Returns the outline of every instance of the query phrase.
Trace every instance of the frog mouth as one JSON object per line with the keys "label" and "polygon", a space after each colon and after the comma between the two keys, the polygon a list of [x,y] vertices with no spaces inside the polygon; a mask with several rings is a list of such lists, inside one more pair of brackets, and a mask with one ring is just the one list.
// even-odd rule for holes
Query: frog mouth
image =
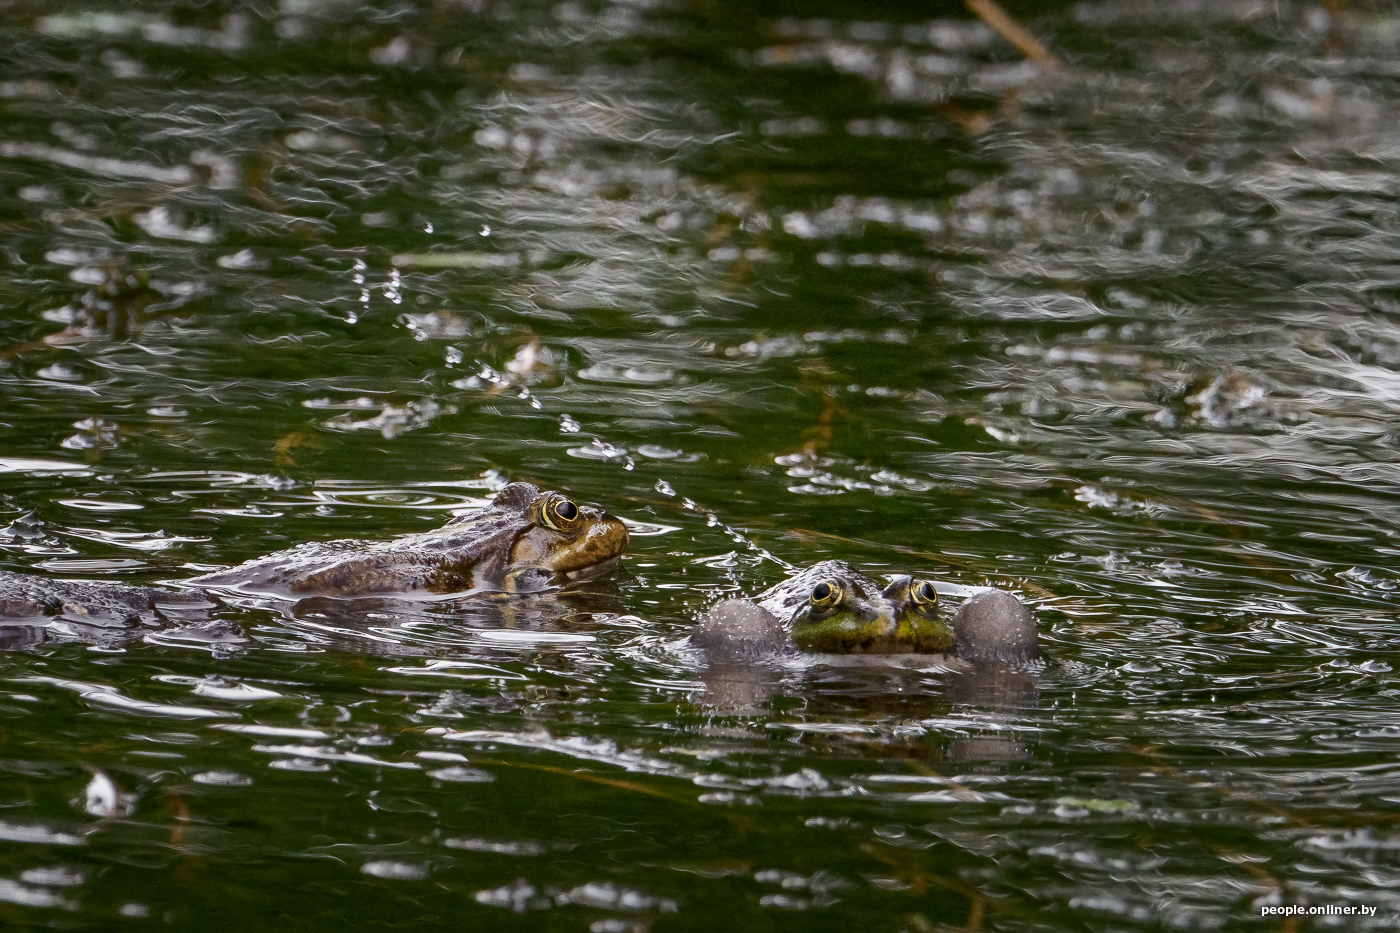
{"label": "frog mouth", "polygon": [[859,627],[868,638],[882,638],[890,636],[897,631],[902,614],[896,606],[882,600],[882,604],[862,607],[859,611],[851,613],[853,620],[858,620]]}
{"label": "frog mouth", "polygon": [[618,555],[587,567],[565,572],[563,578],[565,582],[586,582],[605,576],[615,570],[620,562],[622,555]]}
{"label": "frog mouth", "polygon": [[897,631],[900,619],[898,608],[885,600],[841,609],[821,619],[799,617],[794,623],[791,636],[801,649],[821,653],[857,653],[880,652]]}

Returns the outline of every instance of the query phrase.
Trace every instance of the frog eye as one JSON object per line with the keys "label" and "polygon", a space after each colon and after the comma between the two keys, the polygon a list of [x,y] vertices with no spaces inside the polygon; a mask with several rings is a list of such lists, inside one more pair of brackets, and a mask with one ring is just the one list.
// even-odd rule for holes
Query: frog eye
{"label": "frog eye", "polygon": [[810,601],[813,607],[820,610],[833,608],[838,605],[842,597],[842,591],[839,585],[826,581],[817,584],[813,589],[810,596]]}
{"label": "frog eye", "polygon": [[938,600],[937,592],[931,583],[924,581],[916,581],[910,587],[910,599],[914,608],[923,614],[931,614],[936,613]]}
{"label": "frog eye", "polygon": [[541,509],[541,521],[547,527],[556,531],[570,531],[575,525],[579,517],[579,509],[573,502],[564,496],[555,495],[548,498]]}

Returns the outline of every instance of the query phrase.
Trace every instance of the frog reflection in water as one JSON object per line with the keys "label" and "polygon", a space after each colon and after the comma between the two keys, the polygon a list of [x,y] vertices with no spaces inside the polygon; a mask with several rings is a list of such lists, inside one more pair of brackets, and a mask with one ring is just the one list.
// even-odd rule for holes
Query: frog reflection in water
{"label": "frog reflection in water", "polygon": [[630,539],[625,524],[603,511],[578,505],[563,495],[520,482],[504,486],[487,509],[452,519],[442,528],[381,543],[348,540],[302,545],[225,570],[181,581],[182,590],[77,581],[57,581],[0,571],[0,618],[60,617],[66,621],[105,627],[142,622],[153,625],[166,615],[213,607],[190,589],[284,598],[398,596],[418,599],[475,593],[529,593],[599,577],[615,568]]}
{"label": "frog reflection in water", "polygon": [[697,625],[690,642],[716,658],[758,657],[783,651],[788,637],[783,624],[791,624],[791,644],[805,652],[836,654],[946,654],[970,663],[1022,663],[1033,659],[1039,649],[1034,620],[1018,599],[1002,590],[988,590],[966,601],[948,622],[940,618],[937,592],[931,583],[897,575],[883,589],[841,561],[823,561],[761,593],[756,606],[744,600],[728,600],[716,605]]}

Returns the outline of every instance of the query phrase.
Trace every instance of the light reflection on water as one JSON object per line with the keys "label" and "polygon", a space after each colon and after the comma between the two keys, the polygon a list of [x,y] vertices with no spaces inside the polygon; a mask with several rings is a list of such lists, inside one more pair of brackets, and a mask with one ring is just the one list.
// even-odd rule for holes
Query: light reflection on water
{"label": "light reflection on water", "polygon": [[[987,929],[1218,928],[1280,903],[1367,904],[1380,914],[1349,929],[1395,925],[1395,530],[1395,94],[1388,59],[1400,22],[1387,12],[1290,5],[1072,3],[1029,22],[1070,67],[1039,70],[974,19],[885,21],[869,10],[763,19],[731,6],[421,4],[378,9],[290,1],[222,12],[157,4],[93,14],[26,4],[3,39],[15,72],[2,83],[0,396],[0,547],[11,570],[133,582],[172,581],[303,541],[419,532],[484,503],[508,479],[528,479],[609,508],[633,528],[632,552],[615,581],[509,603],[232,602],[211,623],[161,631],[5,631],[0,710],[9,725],[1,788],[0,920],[15,926],[142,917],[201,928],[236,904],[251,917],[441,925],[440,916],[614,930],[787,919],[910,930],[979,922]],[[1009,587],[1037,609],[1046,658],[1029,673],[980,678],[935,662],[845,663],[803,657],[735,670],[708,668],[683,639],[703,607],[830,556],[879,574],[918,571],[954,599],[988,583]]]}

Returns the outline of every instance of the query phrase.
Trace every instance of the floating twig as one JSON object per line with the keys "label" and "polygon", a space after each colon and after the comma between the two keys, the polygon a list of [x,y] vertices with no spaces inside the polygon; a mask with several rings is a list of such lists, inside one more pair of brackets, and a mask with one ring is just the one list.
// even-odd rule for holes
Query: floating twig
{"label": "floating twig", "polygon": [[1064,63],[1033,35],[1008,14],[995,0],[965,0],[967,8],[981,19],[1002,37],[1034,62],[1052,68],[1064,68]]}

